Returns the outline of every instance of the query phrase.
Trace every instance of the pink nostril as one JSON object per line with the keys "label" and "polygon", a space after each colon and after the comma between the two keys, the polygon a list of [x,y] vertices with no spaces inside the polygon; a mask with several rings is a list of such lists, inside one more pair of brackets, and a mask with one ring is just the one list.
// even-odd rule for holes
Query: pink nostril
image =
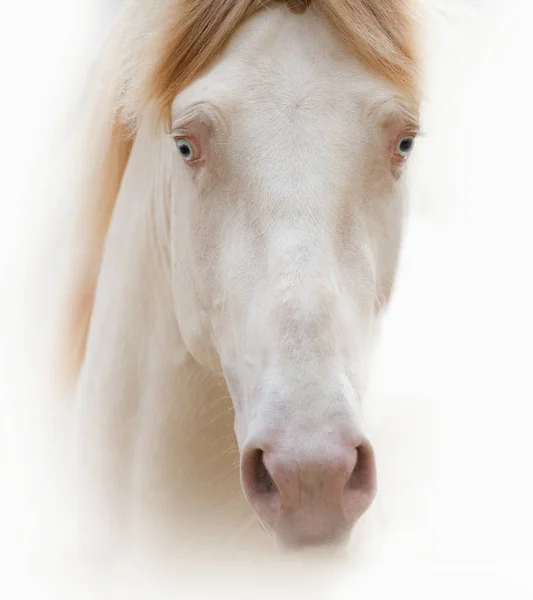
{"label": "pink nostril", "polygon": [[368,446],[363,444],[356,448],[356,463],[346,483],[345,491],[355,491],[372,493],[375,487],[375,468],[372,449]]}
{"label": "pink nostril", "polygon": [[242,462],[241,473],[242,485],[247,499],[255,509],[261,520],[271,525],[276,519],[279,513],[281,506],[281,500],[278,488],[265,463],[263,450],[257,449],[250,449],[245,451]]}
{"label": "pink nostril", "polygon": [[251,490],[256,494],[274,494],[278,492],[277,487],[264,462],[264,454],[262,450],[253,450],[249,459],[249,479],[248,484]]}
{"label": "pink nostril", "polygon": [[344,487],[342,503],[344,516],[349,520],[355,521],[368,509],[374,498],[376,491],[376,471],[373,451],[370,445],[362,444],[356,448],[357,453],[356,463]]}

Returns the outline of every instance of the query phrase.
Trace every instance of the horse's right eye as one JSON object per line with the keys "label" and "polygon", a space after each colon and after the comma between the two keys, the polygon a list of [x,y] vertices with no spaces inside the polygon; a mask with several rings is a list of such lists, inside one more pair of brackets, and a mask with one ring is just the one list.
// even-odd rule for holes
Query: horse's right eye
{"label": "horse's right eye", "polygon": [[199,153],[195,148],[195,146],[191,139],[184,137],[180,137],[175,140],[176,147],[181,156],[186,163],[192,163],[200,158]]}

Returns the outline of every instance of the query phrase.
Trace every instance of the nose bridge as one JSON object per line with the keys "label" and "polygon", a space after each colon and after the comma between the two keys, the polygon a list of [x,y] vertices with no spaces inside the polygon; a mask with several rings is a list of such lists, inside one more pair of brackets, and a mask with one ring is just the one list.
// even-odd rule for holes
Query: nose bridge
{"label": "nose bridge", "polygon": [[289,352],[294,362],[296,356],[308,358],[319,349],[322,356],[327,349],[331,353],[334,349],[332,345],[337,336],[338,328],[338,306],[340,295],[334,251],[326,232],[321,229],[312,228],[305,230],[301,226],[285,228],[277,233],[268,258],[268,273],[271,311],[270,324],[275,333],[282,352]]}
{"label": "nose bridge", "polygon": [[254,418],[250,421],[248,429],[248,442],[266,451],[276,446],[284,456],[290,456],[296,469],[300,469],[302,465],[310,465],[314,473],[319,472],[316,467],[322,464],[326,452],[334,464],[337,458],[342,459],[336,453],[340,446],[356,446],[368,440],[366,428],[356,397],[355,389],[344,373],[327,369],[315,371],[302,369],[297,366],[296,370],[280,369],[268,376],[269,380],[275,379],[277,384],[263,386],[262,392],[256,399]]}
{"label": "nose bridge", "polygon": [[259,412],[281,415],[287,420],[285,424],[296,438],[302,436],[307,439],[316,432],[326,433],[329,427],[345,428],[348,423],[354,424],[359,420],[353,412],[353,406],[356,395],[350,369],[349,347],[343,337],[343,314],[341,308],[342,298],[332,242],[321,228],[309,231],[299,226],[286,226],[273,237],[268,257],[268,276],[266,306],[266,322],[269,340],[265,347],[268,385],[262,389]]}

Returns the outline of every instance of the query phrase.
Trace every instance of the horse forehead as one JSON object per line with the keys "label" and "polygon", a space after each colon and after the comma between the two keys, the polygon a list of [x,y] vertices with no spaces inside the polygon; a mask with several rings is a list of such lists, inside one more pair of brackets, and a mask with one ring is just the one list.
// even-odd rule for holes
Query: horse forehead
{"label": "horse forehead", "polygon": [[328,27],[313,14],[295,15],[278,10],[264,11],[231,41],[230,45],[211,68],[179,96],[182,103],[193,102],[199,99],[209,101],[230,112],[234,109],[278,109],[284,106],[319,110],[329,104],[329,109],[353,111],[356,107],[389,95],[390,91],[383,81],[365,70],[355,56],[348,52]]}
{"label": "horse forehead", "polygon": [[343,95],[354,97],[359,96],[365,87],[357,84],[364,76],[356,59],[339,50],[337,43],[331,35],[316,39],[308,35],[296,35],[284,40],[282,35],[273,46],[242,64],[239,95],[243,101],[260,100],[265,101],[282,98],[289,98],[300,105],[305,99],[314,99]]}
{"label": "horse forehead", "polygon": [[365,98],[362,91],[354,82],[353,78],[332,66],[328,66],[327,60],[321,62],[313,61],[304,56],[298,57],[293,55],[283,60],[269,62],[267,57],[264,64],[260,63],[251,68],[246,78],[246,85],[236,92],[235,99],[238,106],[259,111],[300,109],[319,112],[326,107],[331,114],[332,109],[338,112],[347,109],[350,113],[357,108]]}

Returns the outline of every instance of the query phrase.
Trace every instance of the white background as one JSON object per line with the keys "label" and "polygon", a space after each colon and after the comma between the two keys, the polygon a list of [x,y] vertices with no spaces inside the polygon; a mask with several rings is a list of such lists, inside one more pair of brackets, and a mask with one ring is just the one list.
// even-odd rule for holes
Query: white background
{"label": "white background", "polygon": [[[533,8],[529,0],[427,1],[435,9],[429,22],[427,101],[424,106],[424,136],[417,146],[411,171],[413,208],[396,295],[386,323],[367,414],[381,464],[381,488],[376,510],[383,525],[359,566],[350,563],[324,584],[324,598],[415,598],[533,598],[533,502],[532,267],[532,108]],[[57,447],[43,433],[51,420],[43,394],[42,380],[54,328],[54,293],[60,273],[61,257],[54,256],[53,235],[60,236],[69,203],[55,191],[65,175],[55,152],[68,138],[86,71],[119,2],[108,0],[30,0],[2,4],[0,15],[0,402],[0,592],[1,598],[92,597],[91,589],[65,558],[60,478],[50,465]],[[260,577],[242,564],[224,570],[227,588],[219,577],[213,593],[206,596],[213,566],[199,565],[199,572],[188,570],[189,597],[271,597],[274,583],[277,597],[312,597],[308,577],[291,565],[294,588],[264,567]],[[148,589],[141,586],[145,573],[140,569],[122,576],[115,594],[175,596],[174,579],[152,578]]]}

